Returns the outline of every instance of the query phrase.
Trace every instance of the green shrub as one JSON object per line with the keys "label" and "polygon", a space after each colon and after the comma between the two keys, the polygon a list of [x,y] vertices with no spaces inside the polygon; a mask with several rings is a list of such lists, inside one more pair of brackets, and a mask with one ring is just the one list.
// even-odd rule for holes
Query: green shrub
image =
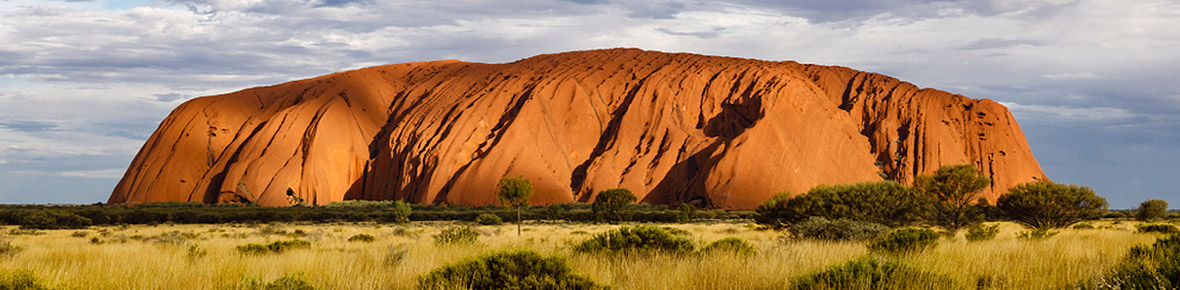
{"label": "green shrub", "polygon": [[822,217],[828,219],[846,219],[871,222],[894,227],[914,225],[926,219],[937,201],[935,197],[929,194],[916,192],[913,188],[889,181],[865,182],[852,184],[830,185],[822,185],[813,188],[806,193],[791,198],[785,193],[777,195],[758,207],[755,219],[758,223],[779,227],[783,225],[803,221],[811,217]]}
{"label": "green shrub", "polygon": [[678,222],[683,223],[687,223],[693,220],[696,209],[692,204],[682,203],[679,205],[677,217]]}
{"label": "green shrub", "polygon": [[0,270],[0,290],[36,290],[49,289],[32,271],[23,269],[12,271]]}
{"label": "green shrub", "polygon": [[448,245],[471,244],[475,243],[478,239],[479,233],[475,231],[469,226],[455,226],[442,230],[440,233],[433,236],[436,244],[441,245]]}
{"label": "green shrub", "polygon": [[879,252],[891,254],[901,254],[919,252],[936,246],[939,238],[939,234],[933,230],[916,228],[897,229],[875,239],[868,245],[869,249],[875,252]]}
{"label": "green shrub", "polygon": [[242,254],[260,255],[263,254],[274,253],[278,254],[289,250],[301,248],[308,248],[312,245],[309,241],[303,240],[289,240],[285,241],[275,241],[264,245],[251,243],[244,245],[240,245],[235,248]]}
{"label": "green shrub", "polygon": [[728,237],[713,242],[700,250],[701,253],[729,253],[743,255],[753,255],[757,253],[756,249],[746,241],[737,237]]}
{"label": "green shrub", "polygon": [[287,275],[270,282],[266,283],[253,279],[247,279],[240,283],[237,289],[244,290],[314,290],[318,289],[305,280],[301,276],[295,275]]}
{"label": "green shrub", "polygon": [[1135,212],[1135,216],[1137,220],[1144,221],[1158,220],[1167,216],[1168,203],[1166,201],[1158,199],[1153,199],[1142,202]]}
{"label": "green shrub", "polygon": [[1058,234],[1060,232],[1047,229],[1041,228],[1043,229],[1034,229],[1023,231],[1017,232],[1017,238],[1027,240],[1041,240],[1049,238]]}
{"label": "green shrub", "polygon": [[405,224],[410,222],[409,218],[412,213],[412,209],[409,204],[401,200],[393,202],[392,214],[396,223]]}
{"label": "green shrub", "polygon": [[352,236],[347,240],[350,242],[362,242],[369,243],[374,241],[377,239],[373,236],[368,234],[362,233],[361,234],[357,234]]}
{"label": "green shrub", "polygon": [[1162,233],[1167,234],[1176,233],[1180,232],[1180,229],[1173,225],[1167,224],[1141,224],[1136,226],[1138,232],[1143,233]]}
{"label": "green shrub", "polygon": [[598,221],[602,221],[616,223],[627,218],[628,215],[627,206],[638,200],[628,189],[622,188],[615,188],[598,192],[592,205],[592,209]]}
{"label": "green shrub", "polygon": [[1075,224],[1072,228],[1076,230],[1080,230],[1095,229],[1095,228],[1092,224],[1086,223],[1077,223],[1079,224]]}
{"label": "green shrub", "polygon": [[835,289],[956,289],[953,280],[943,275],[926,272],[895,260],[870,256],[866,256],[844,264],[832,266],[823,271],[795,279],[791,285],[790,289],[808,290]]}
{"label": "green shrub", "polygon": [[587,278],[573,274],[571,269],[565,259],[556,256],[544,257],[532,251],[515,251],[511,252],[499,252],[468,259],[435,269],[419,278],[418,289],[605,289]]}
{"label": "green shrub", "polygon": [[88,227],[92,224],[91,220],[85,217],[73,213],[57,211],[42,210],[26,214],[21,222],[21,229],[80,229]]}
{"label": "green shrub", "polygon": [[[914,178],[914,190],[931,195],[937,198],[931,220],[935,224],[954,234],[961,228],[982,222],[984,217],[983,208],[971,202],[976,202],[983,190],[990,186],[992,180],[971,164],[941,166],[933,175],[919,175]],[[986,199],[976,203],[980,205],[986,205]]]}
{"label": "green shrub", "polygon": [[820,217],[812,217],[804,221],[794,223],[789,225],[789,231],[797,238],[824,240],[844,241],[849,240],[867,240],[875,238],[879,235],[889,231],[889,228],[883,225],[870,222],[855,221],[847,219],[842,219],[830,220]]}
{"label": "green shrub", "polygon": [[590,239],[584,241],[574,247],[575,252],[590,253],[645,253],[658,252],[679,254],[692,252],[695,246],[689,239],[674,234],[663,228],[642,225],[633,227],[624,227],[595,235]]}
{"label": "green shrub", "polygon": [[476,217],[474,221],[480,225],[499,225],[503,224],[503,220],[498,216],[493,214],[485,213]]}
{"label": "green shrub", "polygon": [[1175,289],[1180,286],[1180,235],[1174,234],[1168,237],[1159,239],[1151,246],[1134,246],[1119,263],[1111,267],[1107,272],[1083,285],[1081,289]]}
{"label": "green shrub", "polygon": [[994,224],[989,226],[981,224],[979,224],[968,227],[965,236],[966,240],[972,242],[977,241],[981,241],[994,239],[999,233],[999,224]]}
{"label": "green shrub", "polygon": [[1049,229],[1066,227],[1081,221],[1099,218],[1107,211],[1107,199],[1098,196],[1090,187],[1060,184],[1045,180],[1016,185],[1009,189],[1007,193],[1000,196],[996,205],[1013,221],[1033,229]]}

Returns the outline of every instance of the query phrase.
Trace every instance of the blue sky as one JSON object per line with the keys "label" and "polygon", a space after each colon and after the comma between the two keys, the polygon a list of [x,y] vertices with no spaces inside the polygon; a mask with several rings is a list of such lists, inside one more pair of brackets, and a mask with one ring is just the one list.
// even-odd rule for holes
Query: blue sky
{"label": "blue sky", "polygon": [[835,65],[882,73],[923,86],[1007,104],[1021,124],[1032,149],[1047,175],[1054,181],[1092,186],[1116,208],[1132,208],[1145,199],[1158,198],[1180,205],[1180,13],[1180,3],[1169,1],[1042,0],[928,1],[899,0],[769,1],[623,1],[601,0],[543,1],[205,0],[109,1],[46,1],[0,0],[0,203],[88,203],[104,201],[138,149],[168,112],[187,99],[369,66],[422,60],[453,59],[482,62],[507,62],[542,53],[614,47],[623,47]]}

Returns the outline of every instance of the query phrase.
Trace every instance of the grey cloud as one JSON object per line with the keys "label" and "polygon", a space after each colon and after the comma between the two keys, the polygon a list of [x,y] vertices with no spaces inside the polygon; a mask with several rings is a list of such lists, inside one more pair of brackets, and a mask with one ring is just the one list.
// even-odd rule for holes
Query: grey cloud
{"label": "grey cloud", "polygon": [[993,38],[985,38],[976,40],[959,47],[959,49],[968,50],[978,50],[997,49],[1008,48],[1025,45],[1030,46],[1037,46],[1042,43],[1039,41],[1031,40],[1015,39]]}
{"label": "grey cloud", "polygon": [[716,28],[712,30],[705,31],[689,32],[680,32],[674,31],[670,29],[664,28],[658,28],[657,31],[667,34],[671,35],[682,36],[689,36],[704,39],[709,39],[718,37],[720,33],[724,32],[724,28]]}
{"label": "grey cloud", "polygon": [[165,93],[163,94],[153,94],[156,100],[162,102],[171,102],[175,100],[182,99],[186,99],[192,96],[176,93]]}
{"label": "grey cloud", "polygon": [[4,121],[0,121],[0,127],[6,128],[20,132],[36,132],[53,131],[58,130],[59,125],[54,122],[35,121],[27,120],[8,120]]}

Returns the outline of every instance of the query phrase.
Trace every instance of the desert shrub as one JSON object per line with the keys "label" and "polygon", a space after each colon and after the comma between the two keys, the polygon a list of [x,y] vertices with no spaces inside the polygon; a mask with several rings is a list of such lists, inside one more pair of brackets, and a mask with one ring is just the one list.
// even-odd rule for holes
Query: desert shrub
{"label": "desert shrub", "polygon": [[410,219],[409,218],[412,213],[412,209],[409,204],[401,200],[393,202],[392,212],[395,222],[403,224],[409,223]]}
{"label": "desert shrub", "polygon": [[396,266],[400,265],[403,260],[408,256],[410,250],[390,245],[387,249],[383,262],[386,266]]}
{"label": "desert shrub", "polygon": [[702,253],[730,253],[744,255],[753,255],[757,253],[756,249],[746,241],[737,237],[728,237],[713,242],[706,246],[699,251]]}
{"label": "desert shrub", "polygon": [[1159,239],[1149,247],[1141,245],[1133,247],[1119,263],[1111,267],[1107,272],[1083,285],[1081,289],[1175,289],[1180,286],[1180,235],[1174,234],[1168,237]]}
{"label": "desert shrub", "polygon": [[831,220],[821,217],[812,217],[807,220],[790,224],[788,230],[797,238],[843,241],[848,240],[867,240],[875,238],[879,235],[889,231],[889,228],[883,225],[869,222],[855,221],[847,219],[841,219]]}
{"label": "desert shrub", "polygon": [[1095,229],[1096,227],[1089,223],[1077,223],[1079,224],[1075,224],[1072,228],[1076,230],[1080,230]]}
{"label": "desert shrub", "polygon": [[268,283],[264,283],[255,279],[246,279],[239,284],[237,289],[242,290],[314,290],[319,289],[312,285],[299,275],[288,275],[279,278]]}
{"label": "desert shrub", "polygon": [[1166,201],[1158,199],[1152,199],[1142,202],[1140,205],[1135,211],[1135,216],[1137,220],[1144,221],[1158,220],[1167,216],[1168,203]]}
{"label": "desert shrub", "polygon": [[693,220],[696,209],[693,205],[685,203],[681,203],[678,208],[678,212],[677,216],[678,222],[683,223],[687,223]]}
{"label": "desert shrub", "polygon": [[86,237],[89,235],[89,232],[83,231],[76,231],[72,233],[71,232],[71,237],[85,238]]}
{"label": "desert shrub", "polygon": [[1033,229],[1047,229],[1067,227],[1081,221],[1099,218],[1107,211],[1107,201],[1088,187],[1073,185],[1065,185],[1043,180],[1021,184],[1010,188],[1006,194],[1000,196],[996,205],[1013,221]]}
{"label": "desert shrub", "polygon": [[616,223],[625,219],[628,215],[627,206],[638,200],[628,189],[622,188],[615,188],[598,192],[592,205],[592,209],[598,221],[602,221]]}
{"label": "desert shrub", "polygon": [[68,212],[42,210],[30,213],[25,215],[21,223],[21,229],[80,229],[88,227],[92,224],[91,220],[76,214]]}
{"label": "desert shrub", "polygon": [[304,240],[289,240],[285,241],[275,241],[264,245],[251,243],[244,245],[240,245],[235,248],[242,254],[258,255],[271,253],[275,253],[277,254],[285,252],[289,250],[301,248],[307,248],[311,246],[311,242]]}
{"label": "desert shrub", "polygon": [[352,236],[347,240],[350,242],[362,242],[369,243],[374,241],[377,239],[373,236],[368,234],[360,233],[362,234],[357,234]]}
{"label": "desert shrub", "polygon": [[1136,226],[1138,232],[1143,233],[1162,233],[1167,234],[1176,233],[1180,232],[1180,229],[1173,225],[1167,224],[1141,224]]}
{"label": "desert shrub", "polygon": [[832,266],[823,271],[812,274],[795,279],[791,285],[790,289],[922,289],[956,289],[953,280],[945,276],[920,270],[896,260],[870,256],[866,256],[844,264]]}
{"label": "desert shrub", "polygon": [[479,233],[475,231],[469,226],[454,226],[443,230],[439,233],[433,236],[436,244],[441,245],[448,245],[471,244],[475,243],[478,239]]}
{"label": "desert shrub", "polygon": [[879,182],[864,182],[852,184],[830,185],[823,185],[815,187],[803,194],[793,197],[786,193],[777,195],[759,206],[755,220],[760,223],[778,227],[787,224],[803,221],[811,217],[822,217],[828,219],[847,219],[859,221],[866,221],[893,227],[913,225],[926,219],[937,200],[931,195],[917,192],[912,188],[889,180]]}
{"label": "desert shrub", "polygon": [[49,289],[32,271],[24,269],[14,270],[15,271],[0,270],[0,290],[36,290]]}
{"label": "desert shrub", "polygon": [[204,249],[200,247],[196,244],[191,244],[188,248],[186,252],[186,258],[191,261],[193,261],[207,256],[208,252]]}
{"label": "desert shrub", "polygon": [[676,235],[660,227],[642,226],[624,227],[595,235],[590,239],[584,241],[574,247],[575,252],[590,253],[646,253],[657,252],[681,254],[693,252],[694,244],[687,238]]}
{"label": "desert shrub", "polygon": [[1054,231],[1049,229],[1042,228],[1040,229],[1034,229],[1017,232],[1017,238],[1025,240],[1041,240],[1049,238],[1058,234],[1058,231]]}
{"label": "desert shrub", "polygon": [[999,231],[999,224],[994,224],[989,226],[981,224],[979,224],[968,227],[965,236],[966,240],[971,242],[989,240],[994,239],[998,235]]}
{"label": "desert shrub", "polygon": [[476,217],[474,221],[480,225],[499,225],[503,224],[503,220],[498,216],[493,214],[485,213]]}
{"label": "desert shrub", "polygon": [[0,255],[14,255],[24,249],[19,246],[12,244],[13,238],[6,236],[0,236]]}
{"label": "desert shrub", "polygon": [[873,240],[867,247],[874,252],[879,252],[891,254],[901,254],[919,252],[936,246],[939,238],[939,234],[933,230],[916,228],[905,228],[890,232]]}
{"label": "desert shrub", "polygon": [[[980,193],[991,184],[991,179],[983,175],[973,164],[965,164],[961,165],[950,165],[941,167],[932,175],[920,175],[915,177],[914,188],[919,192],[931,195],[937,198],[931,220],[935,224],[942,227],[951,233],[955,233],[961,228],[982,222],[984,217],[983,209],[971,203],[980,198]],[[978,203],[986,205],[986,201]]]}
{"label": "desert shrub", "polygon": [[544,257],[532,251],[513,251],[511,252],[499,252],[468,259],[435,269],[419,278],[417,289],[604,289],[587,278],[574,274],[565,259],[556,256]]}

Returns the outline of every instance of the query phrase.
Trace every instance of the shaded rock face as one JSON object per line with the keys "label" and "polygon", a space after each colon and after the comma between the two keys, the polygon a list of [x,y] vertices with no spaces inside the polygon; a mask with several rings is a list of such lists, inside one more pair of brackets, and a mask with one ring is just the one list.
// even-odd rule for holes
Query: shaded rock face
{"label": "shaded rock face", "polygon": [[499,177],[521,175],[533,181],[532,204],[591,201],[598,190],[627,187],[646,203],[686,202],[708,207],[751,208],[780,191],[801,193],[816,185],[890,179],[908,183],[918,174],[931,173],[942,165],[973,163],[994,181],[985,194],[992,202],[1011,185],[1045,178],[1012,115],[1000,104],[915,86],[886,76],[836,67],[624,49],[615,49],[542,55],[506,64],[492,64],[440,61],[379,66],[190,100],[176,108],[144,145],[111,195],[109,203],[191,201],[282,206],[299,203],[320,204],[352,199],[381,200],[401,199],[417,203],[477,205],[497,204],[494,193]]}

